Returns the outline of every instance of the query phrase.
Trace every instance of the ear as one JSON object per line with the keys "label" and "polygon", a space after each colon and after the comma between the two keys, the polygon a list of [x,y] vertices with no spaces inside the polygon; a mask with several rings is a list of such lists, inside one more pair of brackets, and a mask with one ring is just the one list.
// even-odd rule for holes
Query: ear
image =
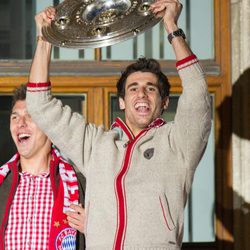
{"label": "ear", "polygon": [[166,110],[168,107],[169,101],[169,97],[165,97],[162,101],[162,106],[163,110]]}
{"label": "ear", "polygon": [[125,110],[125,103],[123,98],[121,97],[119,97],[119,107],[121,110]]}

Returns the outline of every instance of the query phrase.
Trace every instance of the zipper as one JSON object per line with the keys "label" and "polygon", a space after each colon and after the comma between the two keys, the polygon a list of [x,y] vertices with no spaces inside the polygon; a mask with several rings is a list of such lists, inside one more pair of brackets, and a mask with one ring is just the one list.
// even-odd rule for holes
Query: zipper
{"label": "zipper", "polygon": [[126,142],[123,146],[125,148],[124,159],[123,164],[120,170],[115,179],[114,187],[117,201],[117,228],[114,243],[113,250],[120,250],[124,248],[124,243],[126,234],[127,220],[127,208],[126,201],[125,180],[126,176],[129,170],[132,156],[134,148],[136,144],[146,133],[149,129],[145,129],[139,133],[135,138]]}

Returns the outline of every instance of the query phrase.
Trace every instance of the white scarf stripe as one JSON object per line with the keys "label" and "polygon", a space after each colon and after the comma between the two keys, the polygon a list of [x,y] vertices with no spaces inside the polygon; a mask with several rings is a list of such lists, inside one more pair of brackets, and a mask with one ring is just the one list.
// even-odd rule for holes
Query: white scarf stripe
{"label": "white scarf stripe", "polygon": [[[67,170],[65,169],[65,165],[61,162],[59,165],[59,170],[61,178],[63,183],[64,189],[64,203],[63,212],[67,212],[70,208],[69,207],[72,203],[76,205],[78,204],[78,200],[72,200],[71,198],[78,190],[77,180],[75,172],[72,170]],[[76,185],[74,185],[72,187],[72,183]]]}
{"label": "white scarf stripe", "polygon": [[8,174],[9,170],[9,166],[7,164],[3,165],[0,169],[0,175],[2,175],[4,177]]}

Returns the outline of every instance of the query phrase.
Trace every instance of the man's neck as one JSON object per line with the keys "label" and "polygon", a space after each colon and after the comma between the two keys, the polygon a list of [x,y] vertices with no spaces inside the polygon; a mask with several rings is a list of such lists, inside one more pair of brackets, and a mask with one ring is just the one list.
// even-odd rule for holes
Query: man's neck
{"label": "man's neck", "polygon": [[40,154],[36,156],[30,158],[26,158],[22,156],[20,156],[20,162],[21,172],[26,172],[36,176],[40,174],[45,172],[49,172],[50,163],[51,159],[51,153],[47,153],[49,154]]}

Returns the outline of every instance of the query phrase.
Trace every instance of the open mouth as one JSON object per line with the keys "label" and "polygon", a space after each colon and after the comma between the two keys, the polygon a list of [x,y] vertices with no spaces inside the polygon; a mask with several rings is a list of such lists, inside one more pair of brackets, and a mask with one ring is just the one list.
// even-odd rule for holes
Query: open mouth
{"label": "open mouth", "polygon": [[136,103],[135,106],[136,111],[146,113],[144,112],[148,112],[150,109],[148,103],[143,102],[141,103]]}
{"label": "open mouth", "polygon": [[21,133],[17,135],[18,141],[20,143],[24,143],[28,141],[31,136],[30,134],[25,133]]}

